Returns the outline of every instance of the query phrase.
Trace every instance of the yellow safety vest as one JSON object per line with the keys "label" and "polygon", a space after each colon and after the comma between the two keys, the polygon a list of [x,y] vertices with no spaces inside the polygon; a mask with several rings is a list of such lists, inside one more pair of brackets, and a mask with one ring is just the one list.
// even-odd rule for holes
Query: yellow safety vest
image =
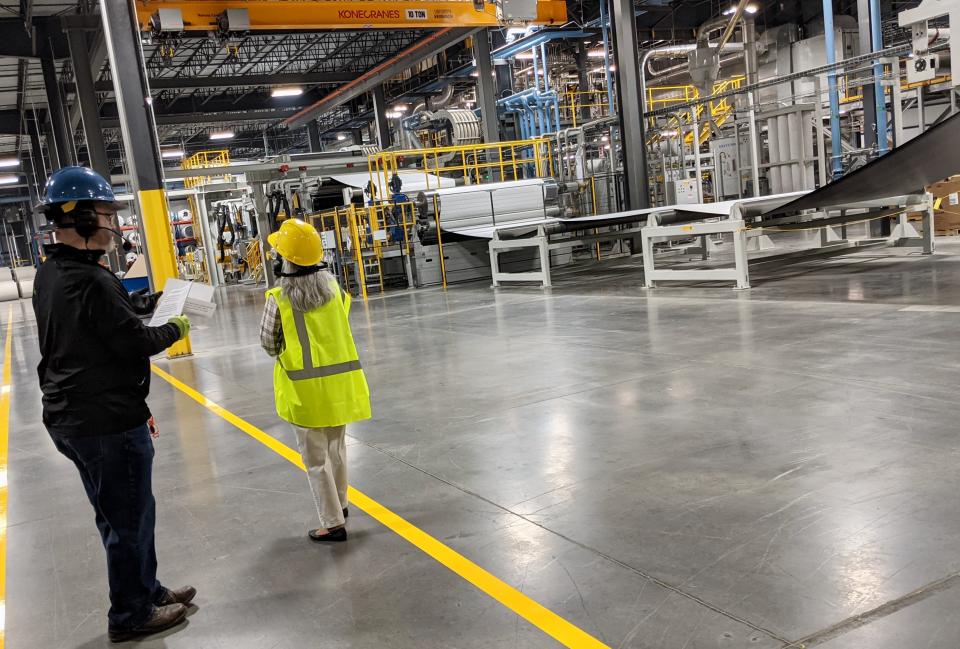
{"label": "yellow safety vest", "polygon": [[350,297],[340,291],[339,286],[335,289],[338,295],[322,306],[307,313],[295,311],[280,287],[268,290],[265,294],[277,301],[281,318],[285,346],[277,358],[274,370],[274,385],[277,414],[284,420],[302,427],[314,428],[339,426],[371,417],[369,390],[358,356],[348,320]]}

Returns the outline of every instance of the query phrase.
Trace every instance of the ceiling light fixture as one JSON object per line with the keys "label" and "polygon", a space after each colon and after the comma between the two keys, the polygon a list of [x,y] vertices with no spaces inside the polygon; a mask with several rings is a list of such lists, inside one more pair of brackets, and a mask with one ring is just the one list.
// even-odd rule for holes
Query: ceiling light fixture
{"label": "ceiling light fixture", "polygon": [[[744,9],[745,12],[749,14],[756,14],[759,9],[756,4],[751,3],[747,5]],[[731,5],[721,13],[726,16],[735,14],[737,9],[736,5]]]}
{"label": "ceiling light fixture", "polygon": [[604,49],[592,49],[594,50],[589,50],[587,54],[589,58],[605,58],[605,53]]}
{"label": "ceiling light fixture", "polygon": [[343,134],[338,134],[337,136],[337,140],[340,141],[345,141],[347,138],[347,136]]}
{"label": "ceiling light fixture", "polygon": [[19,158],[15,157],[11,157],[7,158],[0,158],[0,168],[8,168],[17,167],[21,164]]}
{"label": "ceiling light fixture", "polygon": [[209,137],[210,140],[224,140],[231,139],[235,137],[235,133],[231,131],[224,131],[220,132],[215,132],[210,134]]}
{"label": "ceiling light fixture", "polygon": [[177,149],[175,150],[167,150],[161,152],[161,157],[165,159],[169,159],[184,158],[184,151],[181,149]]}
{"label": "ceiling light fixture", "polygon": [[279,87],[272,90],[271,96],[275,98],[286,97],[293,97],[302,95],[304,91],[301,87]]}
{"label": "ceiling light fixture", "polygon": [[0,176],[0,185],[6,185],[15,184],[19,182],[19,177],[15,175],[7,175],[3,176]]}

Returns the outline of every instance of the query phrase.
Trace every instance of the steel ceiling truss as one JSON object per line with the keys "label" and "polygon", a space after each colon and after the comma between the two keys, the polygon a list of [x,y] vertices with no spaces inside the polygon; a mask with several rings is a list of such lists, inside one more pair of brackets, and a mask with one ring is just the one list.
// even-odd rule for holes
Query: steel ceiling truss
{"label": "steel ceiling truss", "polygon": [[239,41],[239,51],[235,59],[219,41],[209,38],[191,38],[183,41],[169,62],[165,62],[158,46],[146,45],[147,68],[152,78],[235,76],[239,74],[260,75],[264,74],[345,71],[364,72],[377,64],[391,51],[399,51],[416,41],[425,32],[411,30],[375,31],[366,30],[349,32],[326,32],[319,34],[259,35],[245,37]]}
{"label": "steel ceiling truss", "polygon": [[[399,30],[383,31],[364,30],[344,32],[328,32],[308,34],[252,35],[240,40],[239,58],[230,61],[229,53],[221,43],[211,38],[187,38],[181,41],[169,61],[165,61],[159,47],[149,44],[145,45],[146,64],[151,77],[168,79],[201,77],[205,78],[230,77],[234,79],[247,75],[350,73],[361,74],[417,41],[427,32],[420,30]],[[167,110],[184,111],[183,101],[200,111],[234,106],[241,111],[260,100],[250,96],[267,92],[257,87],[231,88],[183,88],[158,90],[153,92],[155,106],[159,117]],[[192,143],[194,149],[205,134],[225,128],[222,123],[204,122],[199,114],[197,123],[160,125],[160,142],[167,143],[173,141]],[[228,143],[229,148],[238,152],[255,149],[262,155],[262,134],[264,129],[275,130],[276,119],[257,121],[254,113],[251,120],[243,122],[236,137]],[[275,138],[281,138],[283,146],[296,148],[305,142],[303,134],[277,131]],[[111,79],[109,69],[105,69],[101,78],[108,83]],[[338,110],[330,115],[336,119],[341,116]],[[254,142],[250,134],[255,133],[260,142]]]}

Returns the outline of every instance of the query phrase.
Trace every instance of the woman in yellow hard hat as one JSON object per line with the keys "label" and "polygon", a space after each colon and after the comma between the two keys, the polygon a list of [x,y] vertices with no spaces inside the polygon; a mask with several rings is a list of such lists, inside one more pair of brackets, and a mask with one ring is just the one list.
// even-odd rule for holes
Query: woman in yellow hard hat
{"label": "woman in yellow hard hat", "polygon": [[346,424],[371,417],[369,392],[348,321],[350,296],[342,291],[322,260],[323,254],[321,239],[314,227],[298,219],[289,219],[267,239],[278,255],[275,271],[281,286],[266,291],[266,303],[261,322],[261,345],[276,361],[274,372],[275,399],[278,415],[293,426],[319,514],[321,527],[310,531],[308,536],[316,542],[341,542],[347,539],[345,519],[348,514],[345,434]]}

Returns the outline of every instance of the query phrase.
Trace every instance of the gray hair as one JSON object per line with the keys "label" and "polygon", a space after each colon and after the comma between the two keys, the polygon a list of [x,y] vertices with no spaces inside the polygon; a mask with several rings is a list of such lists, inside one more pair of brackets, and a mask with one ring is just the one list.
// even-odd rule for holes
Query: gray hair
{"label": "gray hair", "polygon": [[[337,281],[333,275],[325,270],[298,277],[282,277],[280,284],[284,295],[289,299],[294,310],[306,313],[324,305],[337,295],[338,287]],[[284,273],[291,273],[297,272],[303,268],[284,259]]]}

